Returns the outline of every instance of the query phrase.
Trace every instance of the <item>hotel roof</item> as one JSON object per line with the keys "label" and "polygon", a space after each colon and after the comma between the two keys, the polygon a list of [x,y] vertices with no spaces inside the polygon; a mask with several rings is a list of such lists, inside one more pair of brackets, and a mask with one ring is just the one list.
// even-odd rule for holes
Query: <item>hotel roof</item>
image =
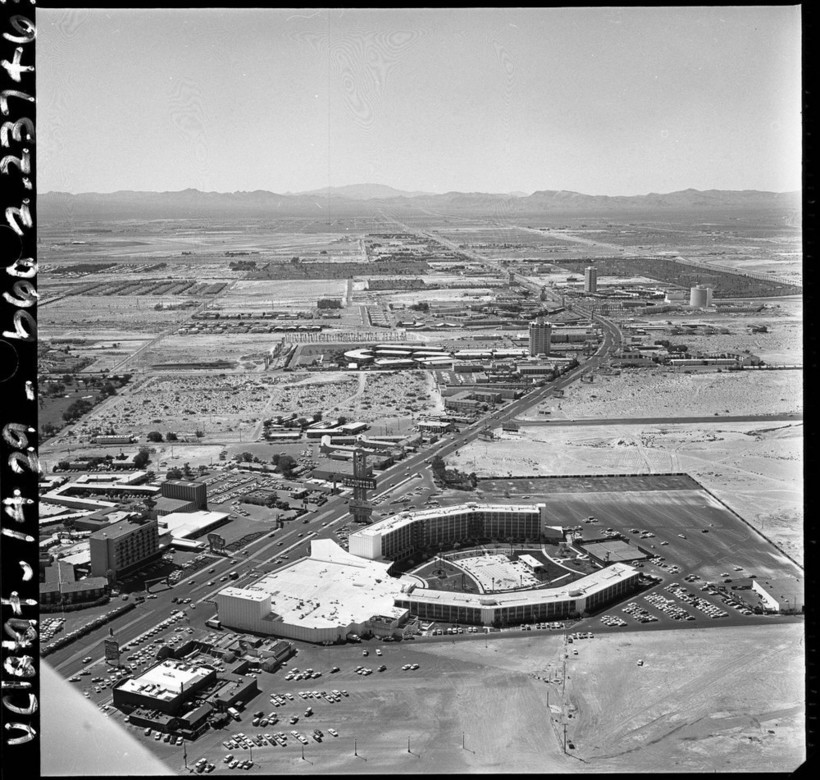
{"label": "hotel roof", "polygon": [[111,524],[95,531],[90,535],[89,539],[114,539],[123,537],[133,533],[143,527],[151,525],[151,521],[147,519],[140,521],[136,519],[125,519]]}
{"label": "hotel roof", "polygon": [[475,594],[415,588],[409,596],[399,597],[410,599],[415,602],[445,604],[466,607],[510,607],[548,603],[589,596],[603,589],[637,574],[637,570],[625,564],[617,563],[566,585],[554,588],[527,590],[506,593],[484,594]]}
{"label": "hotel roof", "polygon": [[296,562],[283,569],[265,576],[247,588],[227,587],[217,595],[238,597],[259,603],[270,597],[272,614],[269,619],[281,618],[282,622],[308,628],[326,628],[361,623],[377,615],[397,618],[406,611],[395,606],[394,600],[418,580],[405,577],[393,578],[387,572],[392,562],[379,562],[366,559],[350,554],[330,539],[311,540],[311,556]]}
{"label": "hotel roof", "polygon": [[438,507],[414,511],[408,511],[393,515],[362,529],[351,535],[365,537],[378,535],[398,528],[416,521],[448,516],[452,517],[468,512],[482,511],[491,512],[509,512],[525,514],[539,513],[542,504],[525,505],[489,504],[468,503],[450,507]]}

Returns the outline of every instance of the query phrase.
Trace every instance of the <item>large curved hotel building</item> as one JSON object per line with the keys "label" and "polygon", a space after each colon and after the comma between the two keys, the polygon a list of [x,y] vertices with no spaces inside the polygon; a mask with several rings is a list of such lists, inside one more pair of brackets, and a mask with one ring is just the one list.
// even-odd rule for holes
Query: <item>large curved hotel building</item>
{"label": "large curved hotel building", "polygon": [[501,626],[563,618],[594,610],[629,593],[636,587],[640,572],[625,563],[617,563],[558,587],[539,587],[490,593],[468,593],[437,590],[422,586],[422,579],[412,576],[391,577],[387,572],[393,562],[410,556],[416,550],[486,538],[539,541],[561,537],[560,529],[547,525],[546,505],[486,505],[472,504],[402,513],[351,533],[349,553],[329,539],[311,541],[311,556],[265,576],[247,588],[227,587],[215,596],[221,622],[235,629],[316,642],[344,641],[349,633],[391,634],[399,630],[412,614],[426,620],[489,626]]}

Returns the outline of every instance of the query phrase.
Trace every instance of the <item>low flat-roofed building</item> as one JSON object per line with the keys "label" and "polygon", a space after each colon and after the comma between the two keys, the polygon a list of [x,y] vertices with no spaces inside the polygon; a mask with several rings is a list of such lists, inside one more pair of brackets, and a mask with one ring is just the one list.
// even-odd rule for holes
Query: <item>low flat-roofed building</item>
{"label": "low flat-roofed building", "polygon": [[802,580],[795,577],[784,577],[776,578],[766,577],[752,579],[751,583],[753,591],[759,595],[761,606],[767,611],[788,613],[793,612],[802,612],[804,608],[804,585]]}
{"label": "low flat-roofed building", "polygon": [[544,568],[544,563],[535,558],[527,554],[523,554],[519,556],[519,560],[527,566],[534,571],[538,571]]}
{"label": "low flat-roofed building", "polygon": [[265,438],[270,441],[289,441],[293,442],[298,441],[302,438],[302,434],[301,430],[292,431],[284,430],[270,430],[265,434]]}
{"label": "low flat-roofed building", "polygon": [[431,420],[421,420],[417,422],[417,426],[421,432],[440,434],[454,430],[454,425],[451,421]]}
{"label": "low flat-roofed building", "polygon": [[113,688],[113,702],[116,707],[140,707],[158,710],[165,713],[177,714],[188,701],[198,692],[216,680],[216,671],[208,667],[190,664],[173,658],[167,658],[136,677],[122,681]]}
{"label": "low flat-roofed building", "polygon": [[646,559],[652,556],[637,547],[632,545],[620,539],[612,540],[607,539],[599,542],[584,543],[581,548],[594,559],[604,564],[608,563],[623,562]]}
{"label": "low flat-roofed building", "polygon": [[106,434],[104,435],[98,435],[94,437],[94,442],[97,444],[109,445],[124,444],[130,444],[135,440],[133,436],[126,434],[114,434],[112,435]]}
{"label": "low flat-roofed building", "polygon": [[154,509],[158,517],[164,516],[172,513],[181,512],[192,512],[197,509],[196,502],[190,500],[171,498],[160,496],[156,501]]}
{"label": "low flat-roofed building", "polygon": [[343,641],[349,633],[360,633],[377,628],[370,623],[375,617],[380,627],[388,626],[390,630],[400,626],[408,611],[395,607],[395,597],[417,580],[403,577],[395,578],[388,575],[389,562],[367,560],[347,552],[330,540],[311,540],[311,556],[262,578],[248,588],[226,587],[215,596],[219,617],[223,624],[234,629],[319,643]]}
{"label": "low flat-roofed building", "polygon": [[79,567],[90,567],[91,561],[90,546],[87,542],[75,546],[73,551],[65,555],[60,559],[76,568]]}
{"label": "low flat-roofed building", "polygon": [[169,533],[173,538],[188,539],[193,539],[228,522],[230,515],[224,512],[197,510],[199,511],[169,513],[159,520],[159,527],[163,533]]}

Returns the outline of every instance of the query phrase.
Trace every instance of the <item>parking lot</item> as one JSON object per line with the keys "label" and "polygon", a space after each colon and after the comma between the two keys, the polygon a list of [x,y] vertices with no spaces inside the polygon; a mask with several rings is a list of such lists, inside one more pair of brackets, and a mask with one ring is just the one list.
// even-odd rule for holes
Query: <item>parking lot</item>
{"label": "parking lot", "polygon": [[[256,680],[262,692],[246,704],[240,719],[219,730],[209,730],[193,743],[185,744],[188,766],[194,771],[198,760],[203,772],[230,773],[242,770],[242,763],[252,761],[246,772],[292,771],[294,767],[327,771],[376,771],[367,766],[367,757],[400,761],[411,771],[417,755],[422,752],[428,757],[440,752],[442,761],[468,759],[461,747],[462,729],[470,722],[453,722],[431,731],[431,717],[440,722],[448,692],[466,685],[471,695],[487,699],[475,664],[425,653],[424,641],[386,642],[372,640],[360,644],[326,648],[298,643],[299,651],[289,664],[273,674],[259,672]],[[146,733],[144,728],[125,724],[126,728],[177,771],[184,769],[183,746]],[[503,687],[498,670],[492,669],[493,690]],[[475,727],[467,728],[467,739],[477,740],[478,732]],[[512,689],[525,682],[516,676]],[[407,754],[408,739],[413,753]]]}

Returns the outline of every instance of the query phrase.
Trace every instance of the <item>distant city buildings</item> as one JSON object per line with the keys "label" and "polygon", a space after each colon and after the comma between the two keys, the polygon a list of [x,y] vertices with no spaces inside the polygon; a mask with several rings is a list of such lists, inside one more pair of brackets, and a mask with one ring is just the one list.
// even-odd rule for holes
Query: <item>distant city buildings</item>
{"label": "distant city buildings", "polygon": [[550,351],[552,325],[544,320],[543,316],[538,316],[535,322],[531,322],[529,326],[529,356],[534,357],[540,355],[548,355]]}

